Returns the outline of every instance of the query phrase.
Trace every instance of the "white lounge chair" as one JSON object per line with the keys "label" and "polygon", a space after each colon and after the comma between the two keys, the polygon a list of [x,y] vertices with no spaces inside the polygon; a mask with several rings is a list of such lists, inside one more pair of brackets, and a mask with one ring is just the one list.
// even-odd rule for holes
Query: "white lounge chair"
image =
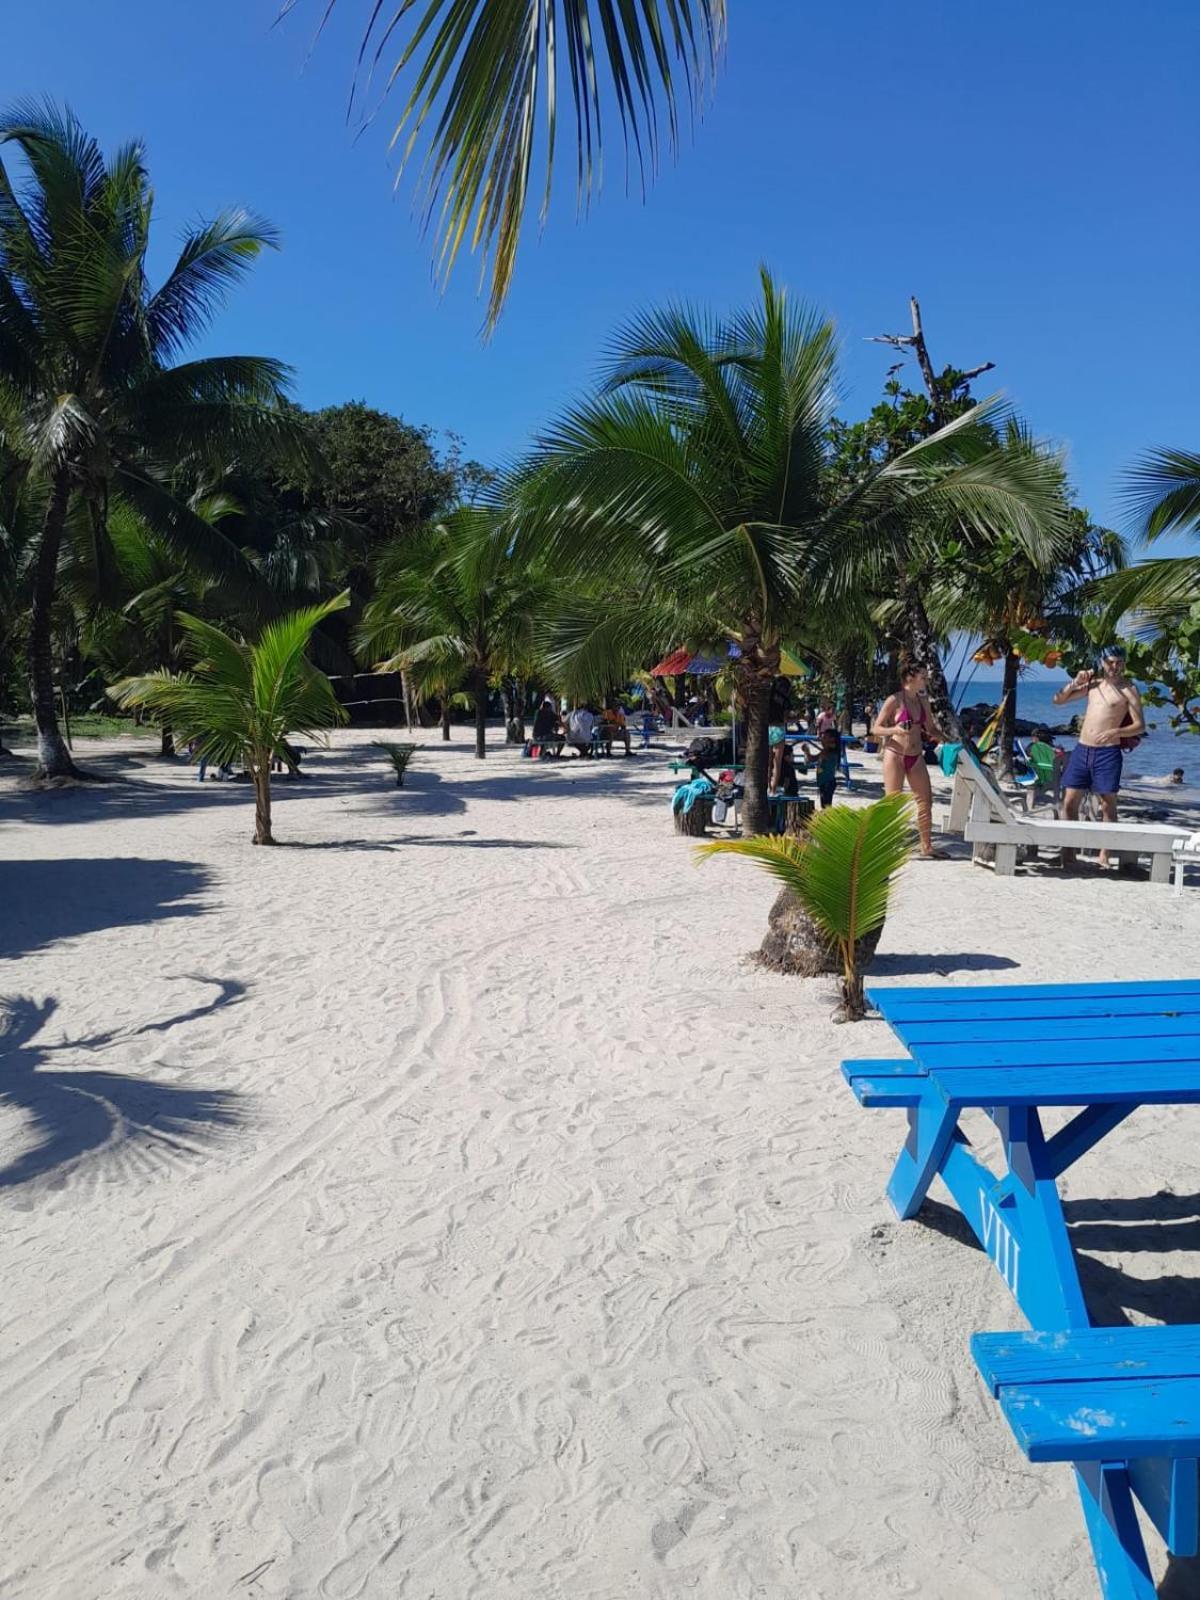
{"label": "white lounge chair", "polygon": [[1047,850],[1073,849],[1106,850],[1112,859],[1150,857],[1150,880],[1165,884],[1170,881],[1172,863],[1180,837],[1179,828],[1159,824],[1105,823],[1044,819],[1021,815],[1013,811],[991,772],[965,748],[959,753],[946,832],[962,831],[965,840],[975,845],[993,845],[995,870],[998,875],[1013,875],[1020,849]]}
{"label": "white lounge chair", "polygon": [[1200,867],[1200,830],[1187,837],[1177,838],[1173,854],[1174,870],[1174,896],[1181,896],[1183,889],[1185,867],[1190,864]]}

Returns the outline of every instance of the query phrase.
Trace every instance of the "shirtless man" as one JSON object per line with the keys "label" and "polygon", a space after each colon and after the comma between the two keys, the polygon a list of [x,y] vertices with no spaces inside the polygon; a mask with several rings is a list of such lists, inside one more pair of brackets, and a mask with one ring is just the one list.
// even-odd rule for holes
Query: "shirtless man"
{"label": "shirtless man", "polygon": [[[1084,792],[1097,794],[1105,822],[1117,821],[1117,802],[1122,766],[1122,742],[1139,738],[1146,732],[1141,698],[1135,685],[1124,676],[1124,653],[1114,645],[1101,652],[1099,673],[1083,671],[1053,697],[1055,704],[1064,704],[1086,695],[1087,707],[1077,745],[1070,754],[1062,778],[1064,790],[1064,816],[1076,821]],[[1074,862],[1076,851],[1063,849],[1063,863]],[[1101,866],[1108,866],[1107,854],[1102,850],[1099,858]]]}

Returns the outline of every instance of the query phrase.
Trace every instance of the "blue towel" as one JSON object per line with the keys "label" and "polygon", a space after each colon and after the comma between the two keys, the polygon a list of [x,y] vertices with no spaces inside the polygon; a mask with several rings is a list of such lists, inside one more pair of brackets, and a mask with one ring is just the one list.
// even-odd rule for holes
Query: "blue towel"
{"label": "blue towel", "polygon": [[698,777],[679,786],[674,793],[672,804],[673,812],[689,813],[697,801],[715,793],[714,785],[708,780],[702,777]]}

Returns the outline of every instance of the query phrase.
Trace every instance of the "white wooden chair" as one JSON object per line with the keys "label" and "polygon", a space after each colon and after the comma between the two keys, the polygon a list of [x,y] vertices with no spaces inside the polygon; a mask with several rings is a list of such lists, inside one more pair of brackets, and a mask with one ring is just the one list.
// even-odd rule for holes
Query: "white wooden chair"
{"label": "white wooden chair", "polygon": [[1184,883],[1184,874],[1186,866],[1193,865],[1200,867],[1200,830],[1185,838],[1177,838],[1173,854],[1174,872],[1174,896],[1182,895]]}
{"label": "white wooden chair", "polygon": [[1150,857],[1150,881],[1168,884],[1180,834],[1178,827],[1155,824],[1085,822],[1023,816],[1014,811],[989,770],[965,748],[959,753],[946,832],[960,832],[971,844],[994,846],[994,865],[997,875],[1014,874],[1019,850],[1103,849],[1114,859]]}

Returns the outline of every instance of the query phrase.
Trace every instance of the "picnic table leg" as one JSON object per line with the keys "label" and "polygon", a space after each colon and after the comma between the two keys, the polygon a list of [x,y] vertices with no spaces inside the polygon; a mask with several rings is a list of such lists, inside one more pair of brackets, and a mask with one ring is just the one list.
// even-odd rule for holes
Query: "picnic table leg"
{"label": "picnic table leg", "polygon": [[1131,1114],[1137,1108],[1129,1104],[1108,1104],[1096,1103],[1079,1112],[1071,1121],[1044,1143],[1051,1174],[1056,1178]]}
{"label": "picnic table leg", "polygon": [[888,1197],[901,1220],[908,1220],[918,1211],[955,1135],[959,1112],[932,1095],[916,1106],[908,1109],[908,1133],[904,1147],[896,1163],[887,1191]]}
{"label": "picnic table leg", "polygon": [[981,1244],[1032,1325],[1045,1330],[1063,1330],[1090,1325],[1055,1181],[1055,1167],[1035,1108],[994,1108],[991,1115],[1004,1141],[1009,1172],[1000,1180],[970,1152],[960,1134],[943,1155],[939,1174]]}
{"label": "picnic table leg", "polygon": [[1150,1573],[1145,1547],[1134,1506],[1127,1473],[1123,1463],[1089,1462],[1076,1465],[1076,1477],[1104,1600],[1155,1600],[1156,1588]]}
{"label": "picnic table leg", "polygon": [[1018,1223],[1022,1258],[1021,1278],[1010,1281],[1010,1287],[1033,1327],[1048,1330],[1090,1326],[1090,1321],[1056,1183],[1058,1167],[1048,1146],[1036,1108],[1030,1107],[995,1108],[991,1115],[1004,1141],[1010,1176],[996,1188],[995,1202],[1001,1213],[1010,1205]]}

